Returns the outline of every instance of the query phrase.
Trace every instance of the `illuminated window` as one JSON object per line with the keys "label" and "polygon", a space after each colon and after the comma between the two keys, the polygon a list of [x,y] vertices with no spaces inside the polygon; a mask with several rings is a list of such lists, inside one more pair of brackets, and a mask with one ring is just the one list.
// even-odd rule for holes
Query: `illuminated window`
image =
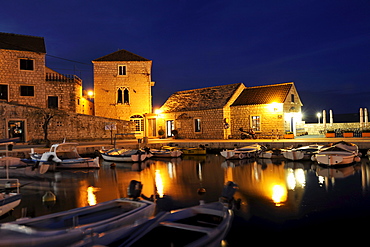
{"label": "illuminated window", "polygon": [[127,75],[127,73],[126,66],[124,65],[119,65],[118,68],[118,75]]}
{"label": "illuminated window", "polygon": [[20,70],[34,70],[34,60],[30,59],[20,59]]}
{"label": "illuminated window", "polygon": [[255,131],[261,131],[261,117],[259,116],[251,116],[251,128]]}
{"label": "illuminated window", "polygon": [[195,132],[201,132],[201,119],[195,119],[194,123],[195,125]]}
{"label": "illuminated window", "polygon": [[130,117],[130,121],[134,122],[135,124],[135,131],[144,131],[144,120],[142,116],[140,115],[134,115]]}

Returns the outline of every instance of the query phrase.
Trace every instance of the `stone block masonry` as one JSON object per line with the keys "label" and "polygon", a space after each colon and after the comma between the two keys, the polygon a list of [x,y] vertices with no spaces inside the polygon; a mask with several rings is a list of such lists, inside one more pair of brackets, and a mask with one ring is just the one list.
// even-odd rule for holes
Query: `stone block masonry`
{"label": "stone block masonry", "polygon": [[[44,139],[44,134],[42,126],[44,121],[43,114],[46,113],[53,114],[53,117],[50,122],[48,129],[48,139],[53,142],[62,142],[65,137],[67,141],[88,141],[109,139],[117,133],[134,133],[134,128],[133,123],[129,121],[107,118],[61,111],[55,111],[48,109],[16,104],[1,102],[0,105],[0,138],[7,138],[14,137],[8,124],[13,121],[19,121],[25,124],[24,125],[21,134],[25,142],[36,142]],[[123,138],[135,138],[131,135],[130,136],[126,136]]]}

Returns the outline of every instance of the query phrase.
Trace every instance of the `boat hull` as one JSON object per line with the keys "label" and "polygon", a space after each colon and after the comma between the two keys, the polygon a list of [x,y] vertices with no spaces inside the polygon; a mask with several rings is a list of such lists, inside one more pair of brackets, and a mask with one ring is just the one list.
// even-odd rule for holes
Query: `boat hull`
{"label": "boat hull", "polygon": [[347,155],[329,154],[319,154],[315,156],[316,161],[320,164],[331,165],[349,164],[355,162],[355,159],[356,155]]}
{"label": "boat hull", "polygon": [[[13,222],[2,224],[0,228],[1,239],[0,246],[28,246],[32,245],[43,246],[53,246],[53,247],[70,245],[79,246],[107,245],[131,231],[140,221],[144,222],[154,213],[155,207],[154,203],[147,201],[133,201],[129,199],[123,198],[97,204],[98,205],[79,208],[29,219],[21,219]],[[129,207],[128,211],[125,207]]]}
{"label": "boat hull", "polygon": [[220,202],[216,202],[178,210],[168,213],[161,214],[143,225],[132,233],[129,238],[124,240],[120,246],[149,246],[154,243],[159,246],[220,246],[220,242],[224,239],[231,225],[234,213]]}
{"label": "boat hull", "polygon": [[[5,214],[20,204],[21,200],[21,194],[15,193],[11,193],[7,195],[3,194],[5,193],[0,193],[3,196],[1,196],[3,199],[0,200],[0,216],[4,215]],[[3,198],[4,196],[5,198]]]}
{"label": "boat hull", "polygon": [[116,162],[138,162],[146,160],[148,157],[148,155],[146,154],[139,154],[123,156],[124,155],[111,155],[103,153],[102,152],[102,157],[105,161]]}

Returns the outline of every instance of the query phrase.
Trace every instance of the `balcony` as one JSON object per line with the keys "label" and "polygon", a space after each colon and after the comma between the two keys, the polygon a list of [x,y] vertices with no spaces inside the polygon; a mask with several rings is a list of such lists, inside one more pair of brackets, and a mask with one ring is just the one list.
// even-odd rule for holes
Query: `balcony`
{"label": "balcony", "polygon": [[63,82],[75,82],[81,85],[82,85],[82,78],[81,80],[78,76],[69,74],[68,74],[50,73],[46,73],[46,81]]}

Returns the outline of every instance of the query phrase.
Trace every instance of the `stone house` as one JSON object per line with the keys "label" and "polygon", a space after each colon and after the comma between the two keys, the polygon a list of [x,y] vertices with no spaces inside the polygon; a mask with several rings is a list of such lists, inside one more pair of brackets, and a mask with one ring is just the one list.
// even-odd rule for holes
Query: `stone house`
{"label": "stone house", "polygon": [[157,118],[157,122],[158,130],[163,129],[167,137],[172,135],[172,130],[177,129],[179,138],[202,139],[226,139],[232,134],[229,126],[231,115],[230,107],[245,88],[243,83],[232,84],[205,88],[189,90],[177,92],[171,95],[160,109],[160,113]]}
{"label": "stone house", "polygon": [[[23,141],[42,139],[43,135],[42,126],[42,117],[37,117],[38,113],[51,111],[58,112],[53,120],[50,129],[50,139],[60,141],[65,137],[71,138],[75,140],[84,139],[105,138],[110,131],[106,131],[106,126],[114,124],[115,126],[120,125],[124,128],[129,127],[130,123],[126,121],[122,121],[106,118],[107,119],[90,116],[85,116],[93,114],[93,103],[83,96],[82,85],[82,80],[75,75],[63,75],[45,66],[46,47],[45,46],[44,38],[32,36],[6,33],[0,33],[0,115],[2,120],[0,127],[0,138],[18,137]],[[94,126],[98,127],[97,132],[90,129]]]}
{"label": "stone house", "polygon": [[171,95],[160,109],[161,113],[156,116],[158,129],[162,129],[167,137],[172,136],[173,130],[177,130],[179,138],[202,139],[219,139],[240,138],[240,128],[246,130],[253,129],[257,134],[267,136],[279,134],[280,136],[288,130],[298,135],[303,126],[301,111],[302,104],[293,82],[254,87],[245,87],[243,83],[239,83],[177,92]]}
{"label": "stone house", "polygon": [[145,114],[152,114],[152,97],[151,88],[155,83],[151,81],[151,73],[152,61],[125,50],[119,50],[99,58],[92,61],[94,66],[94,93],[95,115],[98,116],[124,120],[135,122],[135,132],[144,135],[145,125]]}
{"label": "stone house", "polygon": [[301,109],[302,105],[300,98],[293,82],[289,82],[287,83],[275,84],[271,85],[251,87],[247,87],[243,91],[231,106],[231,131],[235,137],[240,136],[240,128],[247,130],[251,129],[261,136],[281,136],[288,132],[292,132],[296,135],[300,135],[304,132]]}

